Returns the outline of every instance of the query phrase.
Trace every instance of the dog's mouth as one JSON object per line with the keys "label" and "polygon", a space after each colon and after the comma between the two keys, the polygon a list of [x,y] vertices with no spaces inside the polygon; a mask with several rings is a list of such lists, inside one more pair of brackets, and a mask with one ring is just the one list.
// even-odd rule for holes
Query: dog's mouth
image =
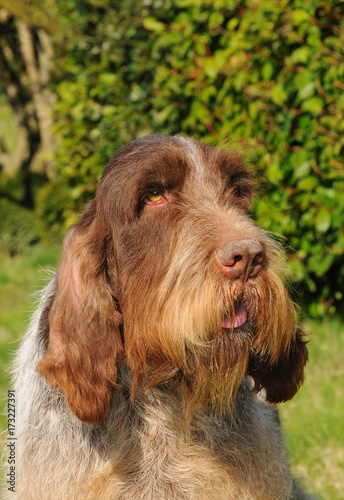
{"label": "dog's mouth", "polygon": [[240,327],[247,321],[248,313],[247,307],[244,303],[240,303],[238,307],[236,309],[234,318],[229,318],[228,316],[224,316],[222,320],[222,328],[228,329],[232,329]]}

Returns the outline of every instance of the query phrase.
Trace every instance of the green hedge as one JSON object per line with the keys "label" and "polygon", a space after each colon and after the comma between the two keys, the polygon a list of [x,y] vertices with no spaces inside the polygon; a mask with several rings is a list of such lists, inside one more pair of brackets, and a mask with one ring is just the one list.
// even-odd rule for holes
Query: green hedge
{"label": "green hedge", "polygon": [[40,232],[36,220],[32,211],[9,200],[5,199],[0,199],[0,252],[13,256],[27,253],[32,245],[36,244],[40,239]]}
{"label": "green hedge", "polygon": [[94,0],[84,3],[68,0],[60,4],[65,33],[56,78],[56,131],[61,138],[57,156],[59,168],[59,191],[53,186],[47,188],[43,197],[43,211],[49,212],[51,194],[61,192],[63,200],[68,190],[68,203],[58,219],[67,225],[74,220],[78,210],[94,193],[102,169],[115,150],[133,138],[154,132],[168,134],[183,133],[209,143],[233,144],[254,153],[254,161],[262,186],[255,207],[256,221],[268,230],[285,235],[299,301],[315,314],[337,311],[343,302],[344,193],[344,3],[327,0],[178,0],[161,2],[157,0],[138,0],[116,1]]}

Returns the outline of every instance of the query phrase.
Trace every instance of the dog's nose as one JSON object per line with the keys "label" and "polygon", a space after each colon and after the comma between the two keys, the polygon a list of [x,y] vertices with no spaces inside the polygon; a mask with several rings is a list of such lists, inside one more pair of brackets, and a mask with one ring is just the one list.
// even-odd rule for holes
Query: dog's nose
{"label": "dog's nose", "polygon": [[264,261],[264,250],[261,244],[255,239],[237,239],[227,243],[221,248],[215,252],[217,262],[221,270],[234,279],[243,278],[244,280],[256,276],[261,269]]}

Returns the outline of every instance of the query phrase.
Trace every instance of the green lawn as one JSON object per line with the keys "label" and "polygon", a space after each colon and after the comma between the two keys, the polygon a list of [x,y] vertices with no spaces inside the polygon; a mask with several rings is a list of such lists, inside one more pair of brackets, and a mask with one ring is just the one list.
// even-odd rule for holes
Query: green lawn
{"label": "green lawn", "polygon": [[293,400],[281,406],[281,416],[287,439],[287,445],[297,476],[306,478],[306,483],[324,499],[339,500],[344,500],[344,330],[343,325],[339,320],[333,319],[321,322],[307,321],[305,329],[313,334],[309,336],[309,362],[307,366],[305,383]]}
{"label": "green lawn", "polygon": [[[28,255],[11,258],[0,254],[0,362],[1,366],[0,377],[0,396],[2,403],[6,396],[9,384],[7,369],[9,368],[12,355],[18,345],[18,341],[26,329],[30,317],[35,307],[35,293],[47,283],[47,269],[57,266],[57,262],[60,254],[60,249],[35,246]],[[1,410],[0,419],[0,431],[4,430],[6,423],[6,419]],[[5,406],[2,404],[2,411]]]}
{"label": "green lawn", "polygon": [[[344,338],[343,327],[339,320],[335,319],[319,322],[305,318],[305,330],[311,332],[309,344],[310,360],[307,367],[305,384],[293,400],[280,407],[282,420],[291,461],[296,475],[305,479],[305,483],[324,500],[344,500]],[[59,249],[37,246],[26,256],[11,258],[1,256],[0,265],[0,357],[2,366],[8,367],[13,352],[18,345],[18,341],[26,327],[30,314],[34,308],[35,292],[46,283],[47,275],[42,268],[56,267],[60,253]],[[10,386],[6,371],[1,370],[0,385],[2,403]],[[0,421],[1,430],[5,430],[6,420],[3,415]],[[4,414],[4,403],[2,409]]]}

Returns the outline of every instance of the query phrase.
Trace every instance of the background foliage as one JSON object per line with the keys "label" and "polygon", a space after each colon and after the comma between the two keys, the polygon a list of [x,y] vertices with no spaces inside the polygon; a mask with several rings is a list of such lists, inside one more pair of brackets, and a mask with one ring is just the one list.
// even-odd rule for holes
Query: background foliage
{"label": "background foliage", "polygon": [[90,0],[86,2],[64,0],[57,5],[61,34],[54,39],[58,55],[54,68],[53,87],[56,95],[53,131],[56,144],[56,175],[34,191],[35,213],[45,240],[61,236],[76,217],[81,208],[94,194],[98,180],[107,161],[118,148],[131,139],[154,132],[169,134],[180,133],[190,135],[205,142],[223,145],[231,144],[246,150],[257,172],[260,188],[254,208],[256,220],[267,230],[283,234],[294,275],[294,288],[303,307],[316,314],[340,310],[343,305],[344,263],[343,257],[344,245],[344,154],[344,2],[331,0],[127,0]]}
{"label": "background foliage", "polygon": [[344,6],[342,2],[315,0],[263,0],[259,1],[197,0],[107,2],[96,0],[76,6],[74,1],[62,2],[66,34],[58,66],[62,70],[57,76],[56,131],[61,140],[57,153],[59,177],[57,185],[48,185],[40,197],[40,212],[51,227],[57,214],[56,222],[59,230],[61,218],[67,225],[74,220],[76,211],[93,195],[100,174],[107,160],[127,140],[153,132],[187,134],[209,143],[225,144],[230,140],[234,145],[254,151],[254,162],[264,186],[255,204],[256,219],[268,230],[283,234],[288,241],[292,269],[296,277],[299,299],[312,303],[310,311],[318,314],[338,308],[343,298],[344,147]]}

